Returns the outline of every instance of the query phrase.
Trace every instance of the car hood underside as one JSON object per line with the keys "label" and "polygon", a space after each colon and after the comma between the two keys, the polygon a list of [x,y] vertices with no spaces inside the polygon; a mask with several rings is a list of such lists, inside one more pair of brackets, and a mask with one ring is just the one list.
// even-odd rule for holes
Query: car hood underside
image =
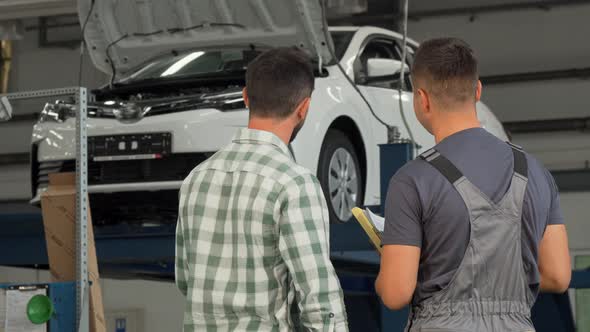
{"label": "car hood underside", "polygon": [[317,0],[179,0],[171,1],[149,0],[131,0],[125,1],[103,0],[85,0],[78,0],[78,11],[80,22],[87,22],[84,35],[91,57],[96,67],[106,73],[123,74],[154,57],[187,49],[220,47],[230,45],[298,46],[304,48],[315,58],[324,63],[331,63],[332,59],[328,47],[332,40],[326,40],[324,32],[325,24],[321,2]]}

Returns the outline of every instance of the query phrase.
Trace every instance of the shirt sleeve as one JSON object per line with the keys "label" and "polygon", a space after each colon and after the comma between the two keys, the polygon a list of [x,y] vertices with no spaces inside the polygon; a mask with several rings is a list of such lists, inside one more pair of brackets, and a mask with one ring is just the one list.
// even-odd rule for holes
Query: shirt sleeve
{"label": "shirt sleeve", "polygon": [[181,218],[179,216],[176,228],[176,235],[175,258],[175,282],[178,288],[183,295],[187,296],[187,279],[186,275],[188,271],[186,251],[185,243],[184,242],[183,227]]}
{"label": "shirt sleeve", "polygon": [[564,219],[562,211],[560,205],[559,191],[554,179],[550,172],[547,170],[545,170],[546,176],[549,183],[549,186],[551,197],[550,209],[548,215],[547,225],[564,224]]}
{"label": "shirt sleeve", "polygon": [[395,175],[390,182],[386,199],[385,208],[385,221],[384,230],[382,236],[382,245],[407,245],[421,247],[422,243],[422,227],[421,216],[422,207],[417,188],[411,181],[401,175]]}
{"label": "shirt sleeve", "polygon": [[347,331],[347,320],[342,291],[337,276],[330,260],[329,235],[329,215],[326,203],[318,180],[312,175],[302,175],[288,184],[280,195],[278,202],[281,206],[281,216],[279,222],[279,251],[289,271],[294,285],[300,313],[299,319],[301,326],[310,331]]}

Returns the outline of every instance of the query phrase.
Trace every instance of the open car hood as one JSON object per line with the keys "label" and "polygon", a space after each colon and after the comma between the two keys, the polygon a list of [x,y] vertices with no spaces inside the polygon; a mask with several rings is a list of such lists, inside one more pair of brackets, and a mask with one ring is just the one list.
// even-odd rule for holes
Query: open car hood
{"label": "open car hood", "polygon": [[168,53],[188,49],[217,47],[232,45],[298,46],[308,51],[310,55],[324,63],[331,63],[333,59],[327,46],[332,44],[331,39],[326,40],[324,32],[324,17],[320,0],[119,0],[93,0],[78,0],[78,14],[82,25],[88,19],[84,35],[92,61],[99,70],[111,74],[114,68],[117,75],[125,73],[152,58]]}

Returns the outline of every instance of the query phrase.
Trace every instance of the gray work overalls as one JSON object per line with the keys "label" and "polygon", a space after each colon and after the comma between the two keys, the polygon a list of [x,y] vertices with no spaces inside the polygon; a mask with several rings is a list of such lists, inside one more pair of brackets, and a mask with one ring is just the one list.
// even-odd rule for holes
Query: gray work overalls
{"label": "gray work overalls", "polygon": [[509,189],[499,203],[494,203],[467,179],[449,160],[433,149],[426,152],[420,157],[433,166],[449,180],[460,194],[466,205],[469,214],[470,226],[470,239],[464,256],[457,271],[448,285],[431,297],[412,307],[406,331],[439,332],[463,332],[512,331],[517,332],[534,331],[530,311],[537,295],[530,290],[526,276],[522,257],[521,238],[522,207],[527,184],[527,163],[525,154],[518,147],[512,146],[514,154],[514,171]]}

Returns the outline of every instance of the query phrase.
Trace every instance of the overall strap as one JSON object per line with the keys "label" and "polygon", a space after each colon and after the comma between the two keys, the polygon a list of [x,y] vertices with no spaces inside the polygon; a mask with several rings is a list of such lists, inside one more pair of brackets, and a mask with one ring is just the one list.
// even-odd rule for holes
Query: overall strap
{"label": "overall strap", "polygon": [[451,163],[448,159],[433,148],[423,153],[420,158],[424,160],[430,164],[438,170],[451,184],[455,184],[455,182],[463,177],[463,174],[459,171],[455,165]]}
{"label": "overall strap", "polygon": [[[433,148],[420,155],[420,158],[426,161],[438,170],[451,184],[455,184],[456,181],[463,177],[463,175],[454,164],[439,152]],[[525,153],[521,147],[507,141],[513,152],[514,162],[514,173],[518,174],[527,180],[528,177],[528,165]]]}
{"label": "overall strap", "polygon": [[506,142],[511,148],[513,152],[514,158],[514,173],[518,174],[525,178],[528,178],[528,166],[526,156],[522,148],[521,147],[510,142]]}

